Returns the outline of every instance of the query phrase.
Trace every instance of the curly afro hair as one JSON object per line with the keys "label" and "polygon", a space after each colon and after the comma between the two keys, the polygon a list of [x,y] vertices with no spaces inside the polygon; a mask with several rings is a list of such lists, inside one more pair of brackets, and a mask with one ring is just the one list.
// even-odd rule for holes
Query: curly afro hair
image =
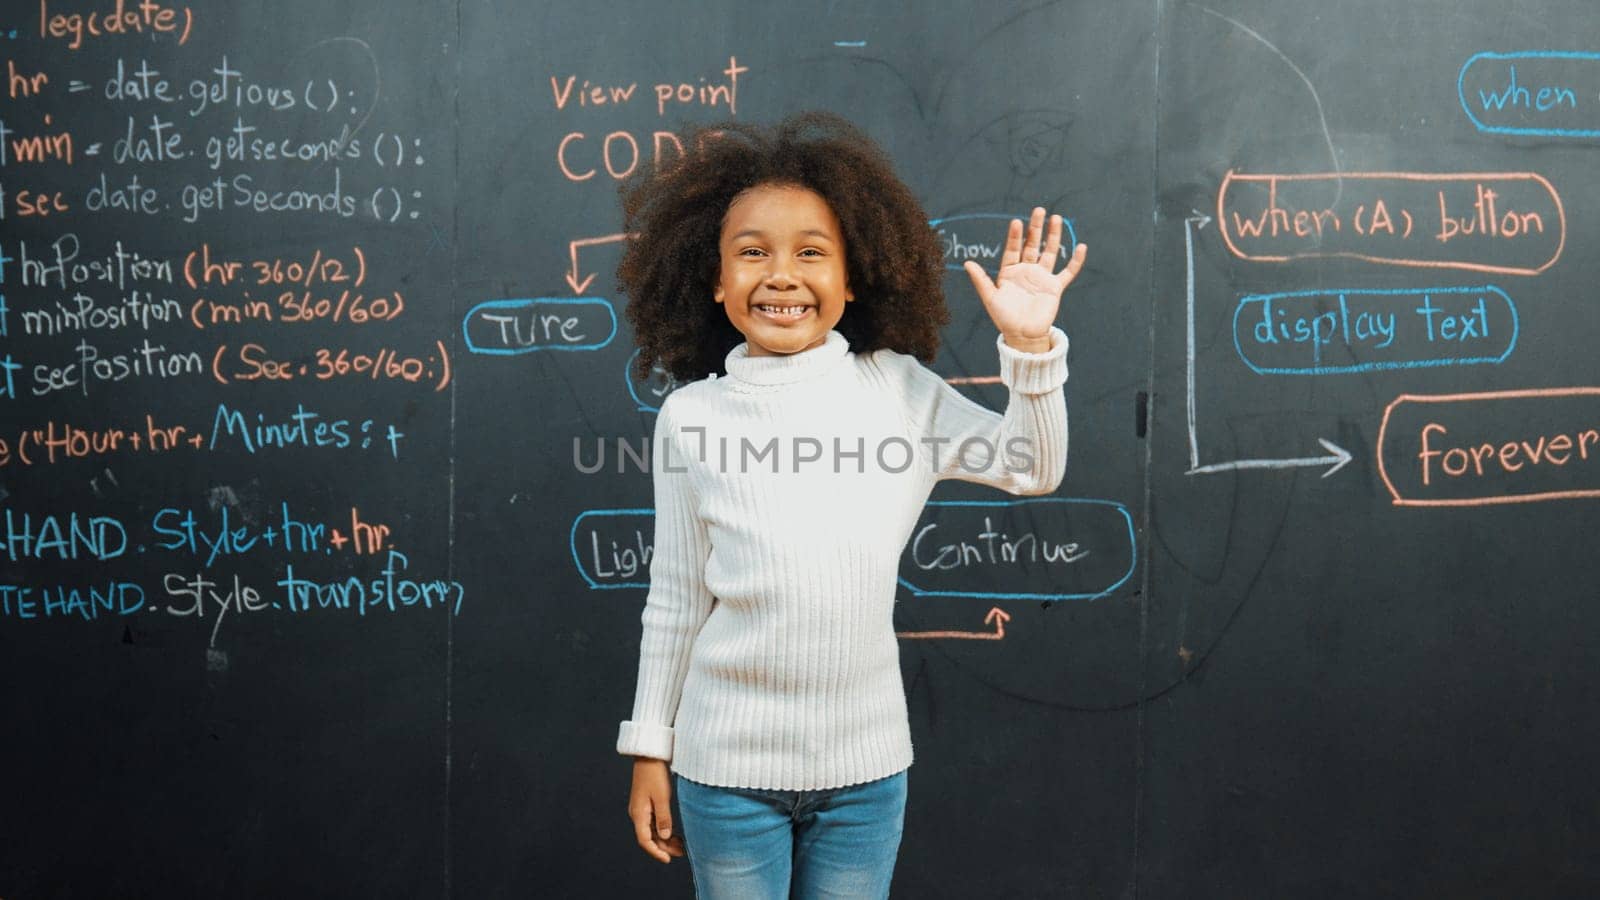
{"label": "curly afro hair", "polygon": [[839,222],[846,246],[846,270],[856,301],[847,305],[837,329],[858,353],[887,347],[931,363],[938,349],[940,329],[950,321],[943,294],[943,252],[919,201],[895,174],[888,158],[864,133],[837,115],[810,111],[767,127],[732,122],[701,127],[686,136],[687,155],[655,172],[640,172],[621,187],[625,231],[631,235],[617,273],[621,288],[630,298],[625,311],[640,349],[635,367],[642,379],[658,364],[680,382],[724,373],[724,357],[744,339],[712,297],[720,266],[719,244],[725,213],[738,194],[762,184],[796,185],[811,190],[826,200]]}

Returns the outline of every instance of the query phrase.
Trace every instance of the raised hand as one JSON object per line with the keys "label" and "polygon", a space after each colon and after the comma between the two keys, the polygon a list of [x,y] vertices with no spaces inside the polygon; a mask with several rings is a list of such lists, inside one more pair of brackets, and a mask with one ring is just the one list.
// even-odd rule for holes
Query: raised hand
{"label": "raised hand", "polygon": [[1046,234],[1044,208],[1036,207],[1031,214],[1025,243],[1021,220],[1013,219],[1010,223],[997,281],[992,281],[980,265],[970,260],[963,265],[992,321],[1011,347],[1026,352],[1042,352],[1049,349],[1049,331],[1058,313],[1061,296],[1081,270],[1086,256],[1086,244],[1078,244],[1066,266],[1058,274],[1053,271],[1061,247],[1062,219],[1058,214],[1050,216]]}

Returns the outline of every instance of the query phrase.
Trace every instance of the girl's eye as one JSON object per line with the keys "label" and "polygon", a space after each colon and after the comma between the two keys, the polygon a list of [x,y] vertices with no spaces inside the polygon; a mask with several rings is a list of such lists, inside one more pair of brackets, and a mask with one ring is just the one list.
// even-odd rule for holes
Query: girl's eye
{"label": "girl's eye", "polygon": [[739,256],[759,256],[764,252],[758,248],[752,247],[746,247],[737,252]]}
{"label": "girl's eye", "polygon": [[820,251],[814,248],[807,248],[800,253],[803,255],[820,256],[822,255]]}

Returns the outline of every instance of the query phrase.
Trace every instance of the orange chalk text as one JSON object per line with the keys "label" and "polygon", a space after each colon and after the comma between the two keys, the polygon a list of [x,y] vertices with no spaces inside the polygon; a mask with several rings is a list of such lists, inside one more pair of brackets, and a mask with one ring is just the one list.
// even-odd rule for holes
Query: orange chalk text
{"label": "orange chalk text", "polygon": [[8,91],[10,99],[28,98],[40,93],[49,80],[48,76],[43,72],[29,74],[19,73],[13,61],[7,60],[7,77]]}
{"label": "orange chalk text", "polygon": [[1399,172],[1348,172],[1301,174],[1246,174],[1228,171],[1217,196],[1217,219],[1224,242],[1234,256],[1257,263],[1336,257],[1393,265],[1531,275],[1544,271],[1560,258],[1565,242],[1566,223],[1562,199],[1550,181],[1533,172],[1439,173]]}
{"label": "orange chalk text", "polygon": [[41,38],[67,39],[70,50],[81,49],[86,39],[116,36],[177,33],[180,45],[186,43],[192,30],[193,16],[191,8],[168,7],[153,0],[114,0],[109,9],[103,8],[85,13],[77,12],[69,13],[51,12],[49,0],[39,0],[39,34]]}
{"label": "orange chalk text", "polygon": [[1576,387],[1443,395],[1401,395],[1386,408],[1379,433],[1379,472],[1396,506],[1475,506],[1592,497],[1600,497],[1600,387]]}

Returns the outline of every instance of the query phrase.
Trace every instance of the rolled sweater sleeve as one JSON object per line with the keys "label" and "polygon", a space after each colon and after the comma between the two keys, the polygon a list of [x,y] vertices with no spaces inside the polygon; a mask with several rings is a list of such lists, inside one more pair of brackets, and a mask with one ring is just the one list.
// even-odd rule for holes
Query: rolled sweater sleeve
{"label": "rolled sweater sleeve", "polygon": [[710,551],[709,533],[701,517],[688,469],[690,456],[675,416],[674,395],[667,396],[657,417],[652,463],[655,523],[648,595],[641,617],[642,631],[635,700],[631,719],[621,722],[616,750],[621,754],[671,760],[673,756],[674,723],[694,641],[714,603],[703,576]]}
{"label": "rolled sweater sleeve", "polygon": [[989,485],[1019,496],[1054,492],[1064,478],[1068,443],[1067,413],[1064,396],[1068,340],[1061,328],[1050,328],[1051,348],[1037,354],[1015,350],[997,336],[1000,380],[1010,391],[1003,416],[974,402],[911,357],[896,354],[891,379],[899,387],[911,428],[920,438],[919,449],[938,480],[951,478]]}

